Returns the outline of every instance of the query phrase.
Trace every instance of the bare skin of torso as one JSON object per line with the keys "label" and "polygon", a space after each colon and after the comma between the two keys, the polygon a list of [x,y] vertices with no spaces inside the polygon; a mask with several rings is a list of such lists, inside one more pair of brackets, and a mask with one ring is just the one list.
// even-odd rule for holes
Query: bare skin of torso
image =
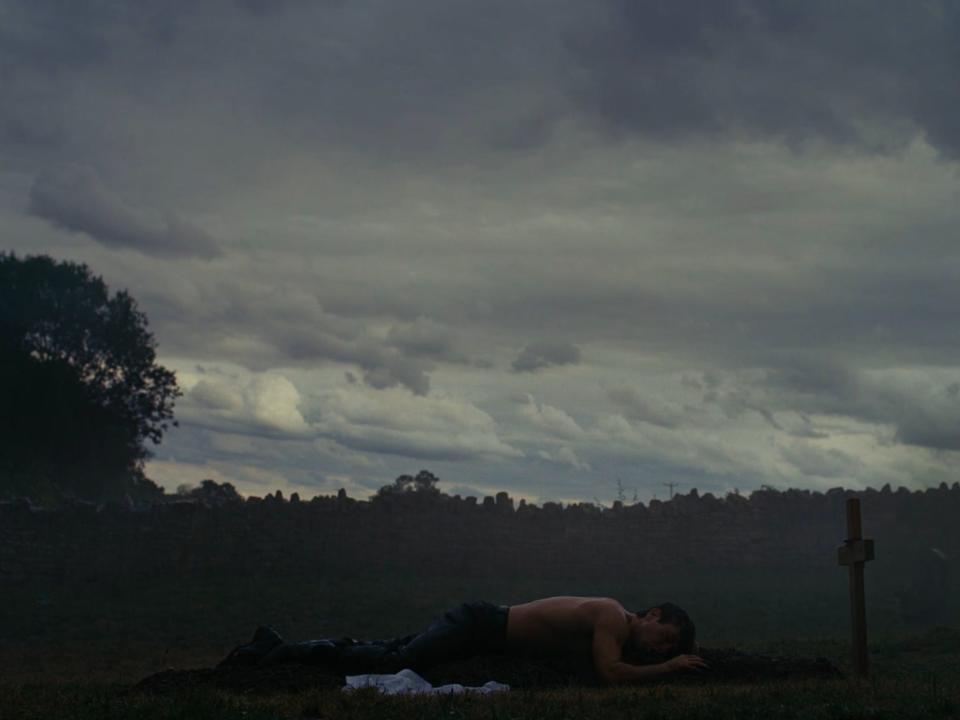
{"label": "bare skin of torso", "polygon": [[[607,597],[556,596],[511,606],[508,611],[506,644],[508,652],[525,655],[572,654],[592,658],[597,677],[604,683],[644,681],[678,670],[698,671],[709,667],[699,655],[677,653],[680,643],[677,626],[661,622],[661,607],[650,608],[642,617],[626,610],[614,599]],[[629,644],[671,658],[663,662],[637,666],[623,659],[624,650]]]}
{"label": "bare skin of torso", "polygon": [[507,634],[507,646],[510,651],[525,654],[575,653],[589,656],[598,611],[613,605],[623,613],[623,622],[626,627],[633,613],[627,612],[617,600],[605,597],[556,596],[511,606],[508,613]]}

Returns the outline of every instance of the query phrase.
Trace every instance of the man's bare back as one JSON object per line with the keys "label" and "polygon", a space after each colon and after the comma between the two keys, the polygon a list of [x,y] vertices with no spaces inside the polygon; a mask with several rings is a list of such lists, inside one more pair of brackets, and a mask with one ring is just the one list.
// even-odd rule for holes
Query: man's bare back
{"label": "man's bare back", "polygon": [[614,605],[623,615],[623,627],[627,627],[629,614],[616,599],[601,597],[555,596],[536,600],[510,607],[507,626],[507,646],[511,651],[525,654],[582,653],[591,651],[594,628],[599,614]]}
{"label": "man's bare back", "polygon": [[[509,607],[505,642],[510,652],[528,655],[547,655],[557,653],[568,653],[590,656],[599,679],[611,683],[650,679],[677,670],[706,668],[706,663],[697,655],[677,654],[678,634],[676,626],[661,622],[661,608],[653,608],[642,616],[628,611],[616,600],[606,597],[554,596]],[[622,657],[626,646],[631,643],[636,647],[656,653],[675,655],[670,659],[660,664],[639,666],[623,662]]]}

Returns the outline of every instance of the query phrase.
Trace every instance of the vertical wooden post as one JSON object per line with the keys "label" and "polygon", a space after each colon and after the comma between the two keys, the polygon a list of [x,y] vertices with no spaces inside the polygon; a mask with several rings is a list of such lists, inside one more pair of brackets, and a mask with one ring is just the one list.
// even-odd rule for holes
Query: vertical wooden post
{"label": "vertical wooden post", "polygon": [[852,662],[855,674],[866,675],[868,671],[867,639],[864,582],[864,562],[874,559],[874,545],[872,540],[867,540],[862,537],[862,529],[860,509],[860,502],[858,498],[847,498],[846,506],[847,539],[839,549],[839,563],[849,566],[849,587],[852,635]]}
{"label": "vertical wooden post", "polygon": [[[855,672],[859,675],[865,675],[868,671],[867,636],[865,607],[864,562],[852,562],[849,567],[849,574],[852,634],[852,659]],[[847,529],[848,541],[857,541],[862,540],[862,529],[860,509],[860,503],[858,498],[849,498],[846,503]]]}

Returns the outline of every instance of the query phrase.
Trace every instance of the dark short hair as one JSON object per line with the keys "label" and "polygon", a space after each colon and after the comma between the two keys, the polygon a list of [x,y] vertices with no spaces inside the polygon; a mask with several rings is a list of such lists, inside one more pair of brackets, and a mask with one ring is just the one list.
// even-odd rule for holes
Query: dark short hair
{"label": "dark short hair", "polygon": [[645,615],[652,609],[660,609],[659,623],[664,624],[669,624],[677,627],[677,643],[676,648],[679,653],[692,653],[696,645],[696,628],[686,611],[674,603],[666,602],[636,613],[639,617]]}

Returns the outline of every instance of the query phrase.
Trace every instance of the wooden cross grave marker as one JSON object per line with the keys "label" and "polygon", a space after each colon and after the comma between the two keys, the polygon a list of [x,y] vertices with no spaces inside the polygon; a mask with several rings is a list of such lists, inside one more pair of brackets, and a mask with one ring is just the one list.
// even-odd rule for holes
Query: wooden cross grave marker
{"label": "wooden cross grave marker", "polygon": [[874,559],[874,540],[862,538],[860,503],[858,498],[847,498],[846,505],[847,539],[838,549],[838,563],[849,567],[850,601],[852,633],[852,658],[854,670],[857,675],[867,675],[868,669],[864,583],[864,563]]}

